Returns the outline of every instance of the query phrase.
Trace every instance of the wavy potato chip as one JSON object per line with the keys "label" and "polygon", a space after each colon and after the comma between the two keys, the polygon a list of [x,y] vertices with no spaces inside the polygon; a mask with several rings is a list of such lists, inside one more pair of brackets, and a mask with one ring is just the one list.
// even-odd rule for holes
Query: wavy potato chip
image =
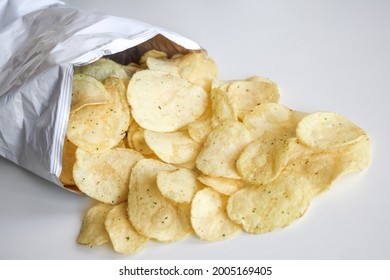
{"label": "wavy potato chip", "polygon": [[274,135],[265,135],[246,146],[242,153],[239,156],[237,160],[237,170],[243,180],[251,184],[260,185],[269,183],[277,178],[288,163],[291,160],[298,157],[306,152],[306,146],[300,145],[296,138],[274,138]]}
{"label": "wavy potato chip", "polygon": [[202,188],[202,184],[197,181],[195,172],[184,168],[180,168],[173,171],[162,170],[157,173],[157,184],[158,188],[163,196],[177,203],[190,203],[195,194],[198,190]]}
{"label": "wavy potato chip", "polygon": [[143,156],[139,153],[130,149],[120,148],[112,149],[102,154],[90,154],[79,148],[76,152],[76,161],[73,170],[73,174],[76,184],[82,192],[99,201],[110,204],[116,204],[127,200],[129,180],[132,168],[139,160],[143,159]]}
{"label": "wavy potato chip", "polygon": [[121,65],[112,60],[105,58],[101,58],[96,61],[90,64],[82,66],[75,67],[75,73],[77,74],[79,73],[91,76],[100,81],[102,81],[110,77],[114,77],[120,79],[126,86],[128,83],[128,76],[126,72]]}
{"label": "wavy potato chip", "polygon": [[236,236],[241,231],[240,227],[229,219],[226,213],[226,197],[213,190],[210,188],[204,188],[196,193],[191,205],[191,222],[195,232],[201,239],[210,241],[231,239]]}
{"label": "wavy potato chip", "polygon": [[135,150],[146,156],[151,155],[155,154],[154,153],[153,151],[146,142],[145,139],[145,131],[142,127],[138,127],[138,129],[133,133],[132,138],[132,143],[134,147]]}
{"label": "wavy potato chip", "polygon": [[181,239],[187,235],[192,231],[190,223],[189,210],[188,205],[182,204],[176,204],[170,201],[162,195],[157,186],[157,174],[162,171],[173,171],[177,169],[173,166],[153,159],[142,159],[133,168],[130,181],[128,200],[128,215],[130,220],[137,232],[144,236],[160,241],[173,241]]}
{"label": "wavy potato chip", "polygon": [[310,154],[307,154],[292,161],[286,166],[286,170],[302,174],[311,184],[314,194],[317,195],[328,189],[333,182],[342,175],[352,172],[362,171],[369,166],[371,158],[371,144],[369,138],[361,138],[357,142],[334,149],[329,149]]}
{"label": "wavy potato chip", "polygon": [[210,94],[211,100],[212,112],[212,116],[211,120],[212,126],[216,126],[224,122],[225,121],[237,121],[237,117],[235,112],[225,92],[217,88],[212,90],[211,90]]}
{"label": "wavy potato chip", "polygon": [[72,113],[80,109],[85,106],[89,105],[104,104],[108,103],[111,99],[109,94],[106,90],[102,83],[96,79],[90,76],[82,74],[76,74],[73,76],[72,87],[71,112]]}
{"label": "wavy potato chip", "polygon": [[266,103],[277,103],[280,97],[278,87],[276,84],[268,79],[266,79],[259,77],[253,77],[247,80],[225,82],[220,84],[219,87],[221,90],[225,91],[229,101],[235,113],[241,121],[247,113],[254,107],[261,104]]}
{"label": "wavy potato chip", "polygon": [[130,123],[130,110],[126,100],[125,93],[126,90],[122,82],[116,78],[107,78],[103,83],[112,100],[108,104],[86,106],[78,110],[70,115],[66,135],[69,140],[79,147],[90,153],[102,153],[117,145],[124,137]]}
{"label": "wavy potato chip", "polygon": [[356,142],[361,138],[365,138],[366,134],[364,130],[354,124],[344,117],[336,113],[330,112],[317,112],[304,117],[299,123],[296,130],[296,135],[300,142],[310,147],[317,148],[330,148],[337,147]]}
{"label": "wavy potato chip", "polygon": [[156,58],[163,59],[167,59],[168,57],[167,53],[163,52],[164,51],[154,50],[154,49],[146,52],[142,55],[139,61],[139,64],[142,64],[147,63],[147,59],[150,58]]}
{"label": "wavy potato chip", "polygon": [[205,141],[208,135],[211,131],[212,130],[212,126],[211,121],[212,113],[210,109],[206,109],[206,110],[202,116],[193,122],[189,124],[188,123],[187,129],[189,134],[192,139],[199,143],[203,144]]}
{"label": "wavy potato chip", "polygon": [[283,105],[276,103],[265,103],[254,107],[244,116],[243,122],[250,130],[253,134],[255,138],[259,138],[267,133],[281,136],[285,138],[290,137],[295,137],[295,133],[297,125],[302,118],[308,114],[298,111],[294,111]]}
{"label": "wavy potato chip", "polygon": [[181,57],[178,63],[178,70],[179,74],[182,78],[186,79],[195,84],[200,85],[205,91],[210,92],[212,81],[218,78],[218,69],[217,65],[213,59],[209,57],[206,53],[202,52],[194,53],[196,52],[191,52]]}
{"label": "wavy potato chip", "polygon": [[171,74],[159,71],[144,70],[136,73],[130,81],[127,92],[128,100],[132,109],[132,114],[134,118],[140,126],[146,129],[158,132],[173,132],[183,127],[192,122],[202,115],[208,104],[208,97],[206,92],[200,87],[191,83],[184,79],[175,76]]}
{"label": "wavy potato chip", "polygon": [[242,180],[226,178],[222,177],[216,177],[208,176],[203,174],[197,177],[197,179],[203,184],[211,188],[219,193],[230,196],[231,195],[240,188],[244,186],[244,182]]}
{"label": "wavy potato chip", "polygon": [[248,232],[257,234],[269,232],[277,229],[285,227],[303,215],[309,206],[312,196],[312,189],[310,183],[301,174],[297,174],[284,172],[274,181],[269,184],[261,186],[251,186],[245,187],[237,191],[228,199],[227,208],[227,213],[230,219],[236,223],[242,225],[243,229]]}
{"label": "wavy potato chip", "polygon": [[75,182],[73,176],[73,167],[76,159],[75,156],[76,151],[77,147],[70,141],[66,138],[64,141],[63,151],[62,158],[62,168],[61,173],[59,178],[61,183],[65,185],[75,185]]}
{"label": "wavy potato chip", "polygon": [[104,225],[112,244],[115,251],[122,254],[133,254],[140,250],[145,245],[148,240],[149,239],[139,234],[134,228],[128,219],[127,212],[128,205],[125,201],[123,203],[113,206],[105,218]]}
{"label": "wavy potato chip", "polygon": [[204,174],[216,177],[223,177],[235,179],[239,179],[241,178],[237,171],[236,165],[236,161],[246,145],[252,141],[252,136],[248,129],[240,122],[229,121],[223,123],[212,130],[208,136],[204,145],[196,160],[196,166]]}
{"label": "wavy potato chip", "polygon": [[179,73],[178,64],[179,59],[170,59],[159,57],[147,57],[146,62],[147,68],[154,71],[160,71],[169,73],[176,76],[180,77]]}
{"label": "wavy potato chip", "polygon": [[85,245],[92,247],[101,245],[105,243],[109,242],[110,239],[104,225],[104,222],[108,213],[112,209],[112,205],[102,203],[98,203],[89,209],[88,210],[83,220],[83,223],[80,230],[79,234],[76,241],[80,244]]}
{"label": "wavy potato chip", "polygon": [[188,162],[194,161],[199,153],[201,148],[201,145],[193,140],[188,133],[183,131],[166,133],[150,131],[151,130],[145,130],[144,133],[145,140],[147,144],[156,155],[165,162],[175,164],[180,164]]}

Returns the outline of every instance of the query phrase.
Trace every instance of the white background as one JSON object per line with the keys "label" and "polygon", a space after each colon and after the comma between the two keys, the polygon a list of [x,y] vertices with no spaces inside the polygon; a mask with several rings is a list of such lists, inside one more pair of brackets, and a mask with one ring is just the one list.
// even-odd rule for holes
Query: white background
{"label": "white background", "polygon": [[292,259],[390,259],[390,131],[389,127],[390,83],[390,2],[385,0],[315,1],[291,1],[207,0],[193,1],[67,0],[72,6],[140,20],[180,33],[202,45],[217,62],[219,66],[220,79],[237,79],[257,75],[267,76],[277,82],[282,90],[282,103],[294,109],[310,112],[320,110],[338,112],[368,131],[373,143],[373,158],[371,166],[366,172],[349,175],[337,181],[329,191],[314,199],[310,208],[304,217],[285,229],[262,235],[242,234],[233,240],[213,243],[203,242],[194,237],[172,244],[149,243],[143,251],[133,256],[123,256],[115,253],[108,245],[93,249],[77,245],[76,239],[85,210],[93,203],[90,199],[66,191],[16,166],[0,157],[0,259]]}

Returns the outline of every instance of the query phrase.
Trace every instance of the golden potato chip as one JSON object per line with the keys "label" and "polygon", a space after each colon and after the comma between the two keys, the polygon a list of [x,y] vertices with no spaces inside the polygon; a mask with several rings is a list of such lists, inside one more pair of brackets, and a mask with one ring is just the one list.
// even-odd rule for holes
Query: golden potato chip
{"label": "golden potato chip", "polygon": [[252,108],[250,112],[245,115],[243,122],[251,131],[255,138],[262,137],[265,133],[278,134],[284,137],[295,137],[295,133],[298,122],[307,114],[298,111],[294,111],[290,109],[283,105],[276,103],[265,103],[259,105]]}
{"label": "golden potato chip", "polygon": [[192,199],[195,194],[202,186],[202,184],[196,180],[197,175],[193,171],[183,168],[179,168],[179,169],[172,171],[163,170],[158,172],[157,177],[157,184],[158,188],[164,197],[168,198],[173,201],[179,203],[190,203]]}
{"label": "golden potato chip", "polygon": [[120,142],[113,148],[127,148],[125,142],[123,138],[121,141],[120,139]]}
{"label": "golden potato chip", "polygon": [[75,182],[73,178],[73,168],[75,161],[75,154],[77,147],[71,142],[66,138],[64,141],[63,151],[62,156],[62,170],[59,178],[61,183],[65,185],[73,185],[76,183]]}
{"label": "golden potato chip", "polygon": [[137,130],[138,131],[140,128],[140,126],[135,122],[137,121],[132,121],[128,129],[127,134],[127,142],[130,148],[134,149],[133,138],[133,136]]}
{"label": "golden potato chip", "polygon": [[142,55],[139,61],[139,65],[140,64],[146,63],[148,58],[167,58],[167,53],[163,52],[164,51],[154,50],[154,49],[146,52]]}
{"label": "golden potato chip", "polygon": [[206,53],[202,52],[194,53],[196,52],[191,52],[187,54],[175,56],[170,59],[163,57],[147,57],[146,62],[148,69],[158,71],[162,71],[167,72],[180,77],[189,81],[194,84],[201,86],[206,92],[210,91],[212,82],[216,79],[218,75],[218,71],[217,66],[214,60],[209,57]]}
{"label": "golden potato chip", "polygon": [[289,161],[294,159],[306,152],[306,147],[298,143],[296,138],[282,138],[284,137],[274,138],[273,134],[272,136],[265,135],[246,146],[242,153],[239,156],[237,160],[237,169],[243,180],[249,183],[259,185],[268,183],[276,179]]}
{"label": "golden potato chip", "polygon": [[[197,167],[196,166],[195,160],[192,161],[180,164],[172,164],[175,166],[179,168],[183,168],[191,170],[193,170]],[[157,159],[159,159],[158,156]]]}
{"label": "golden potato chip", "polygon": [[145,139],[145,131],[142,127],[138,127],[138,129],[133,133],[132,138],[132,142],[135,150],[138,151],[144,155],[153,155],[154,153],[153,151],[146,142]]}
{"label": "golden potato chip", "polygon": [[227,197],[223,196],[210,188],[204,188],[196,193],[191,205],[191,221],[194,231],[201,239],[210,241],[231,239],[236,236],[241,231],[240,227],[229,219],[226,213],[226,203]]}
{"label": "golden potato chip", "polygon": [[128,191],[128,185],[132,167],[140,160],[144,157],[141,154],[133,150],[121,148],[112,149],[102,154],[90,154],[79,148],[76,152],[76,162],[73,171],[74,180],[81,191],[91,197],[99,201],[110,204],[116,204],[124,201],[127,199]]}
{"label": "golden potato chip", "polygon": [[66,136],[69,140],[79,147],[90,153],[102,153],[117,145],[125,135],[130,123],[130,110],[125,97],[125,88],[122,82],[116,78],[107,78],[103,83],[112,100],[108,104],[86,106],[70,114]]}
{"label": "golden potato chip", "polygon": [[128,76],[126,72],[121,65],[117,63],[112,60],[105,58],[101,58],[96,61],[92,63],[84,66],[75,67],[75,73],[77,74],[79,73],[91,76],[100,81],[102,81],[110,77],[114,77],[120,79],[126,86],[128,83]]}
{"label": "golden potato chip", "polygon": [[88,105],[105,104],[110,101],[110,95],[106,90],[101,82],[94,78],[90,76],[82,74],[75,74],[73,77],[72,88],[71,113],[72,113],[83,107]]}
{"label": "golden potato chip", "polygon": [[236,165],[235,163],[245,146],[252,141],[252,136],[248,129],[240,122],[231,121],[225,122],[213,129],[208,136],[204,145],[196,160],[196,167],[205,174],[216,177],[223,177],[235,179],[239,179],[241,178],[237,171]]}
{"label": "golden potato chip", "polygon": [[230,196],[232,194],[240,188],[244,186],[244,182],[241,180],[227,178],[221,177],[216,177],[208,176],[203,174],[197,177],[198,180],[205,185],[210,187],[216,191],[222,194]]}
{"label": "golden potato chip", "polygon": [[245,187],[237,191],[228,199],[227,208],[227,214],[236,224],[241,224],[244,230],[250,233],[254,233],[258,234],[272,231],[276,229],[285,227],[303,215],[309,206],[312,196],[312,189],[309,182],[304,177],[299,174],[283,172],[277,179],[269,184],[261,186],[251,186]]}
{"label": "golden potato chip", "polygon": [[146,129],[158,132],[173,132],[183,127],[192,122],[202,115],[208,104],[208,98],[207,94],[202,88],[183,79],[164,72],[147,70],[136,72],[131,80],[128,87],[128,99],[132,109],[132,114],[134,118],[140,126]]}
{"label": "golden potato chip", "polygon": [[211,120],[212,114],[211,109],[206,109],[206,110],[202,116],[193,122],[188,125],[187,128],[189,134],[192,139],[199,143],[203,144],[205,141],[209,133],[211,132],[212,128]]}
{"label": "golden potato chip", "polygon": [[137,71],[143,70],[140,66],[136,64],[131,63],[128,65],[120,65],[125,72],[126,72],[128,80],[128,82]]}
{"label": "golden potato chip", "polygon": [[183,131],[166,133],[150,131],[151,130],[145,130],[144,134],[145,140],[147,144],[157,156],[165,162],[175,164],[180,164],[188,162],[195,160],[201,148],[201,145],[192,139],[187,132],[181,132]]}
{"label": "golden potato chip", "polygon": [[138,234],[130,222],[127,215],[127,210],[128,206],[126,202],[113,206],[107,215],[104,224],[105,228],[107,231],[112,244],[115,251],[122,254],[133,254],[140,250],[145,245],[148,240],[149,239],[139,234]]}
{"label": "golden potato chip", "polygon": [[179,72],[178,65],[179,59],[155,58],[157,57],[147,57],[146,62],[147,68],[154,71],[160,71],[169,73],[176,76],[180,77]]}
{"label": "golden potato chip", "polygon": [[205,91],[210,92],[212,81],[218,78],[218,69],[217,65],[213,59],[208,56],[205,52],[201,52],[197,53],[192,52],[181,57],[178,63],[178,69],[179,74],[182,78],[186,79],[195,84],[200,85]]}
{"label": "golden potato chip", "polygon": [[290,162],[286,167],[286,172],[296,172],[309,181],[313,191],[313,195],[317,195],[322,192],[326,190],[332,183],[336,179],[340,176],[342,171],[339,166],[337,162],[337,155],[333,153],[325,152],[320,152],[300,157]]}
{"label": "golden potato chip", "polygon": [[296,130],[296,134],[300,142],[310,147],[319,148],[331,148],[346,145],[357,141],[361,138],[365,138],[366,134],[364,130],[354,124],[344,117],[336,113],[328,112],[317,112],[304,117],[299,123]]}
{"label": "golden potato chip", "polygon": [[365,170],[369,166],[371,157],[370,150],[370,140],[367,138],[361,138],[357,142],[334,149],[329,149],[299,157],[291,162],[286,166],[286,170],[290,170],[294,172],[302,174],[311,184],[314,194],[316,195],[328,189],[334,180],[347,173]]}
{"label": "golden potato chip", "polygon": [[104,222],[108,213],[112,209],[112,205],[102,203],[98,203],[89,209],[86,214],[84,218],[83,223],[76,241],[80,244],[85,245],[92,247],[98,246],[107,242],[110,240],[109,236],[104,226]]}
{"label": "golden potato chip", "polygon": [[225,92],[221,90],[216,88],[217,89],[213,89],[210,93],[212,109],[212,119],[211,121],[213,126],[219,125],[221,123],[225,121],[237,121],[237,117],[235,112]]}
{"label": "golden potato chip", "polygon": [[161,171],[173,171],[177,169],[173,166],[153,159],[142,159],[133,168],[130,180],[129,194],[128,199],[128,215],[130,220],[137,232],[144,236],[160,241],[173,241],[178,240],[188,235],[191,231],[189,212],[189,207],[184,204],[174,204],[162,195],[157,186],[157,174]]}
{"label": "golden potato chip", "polygon": [[239,119],[243,119],[246,114],[254,107],[261,104],[266,103],[277,103],[280,97],[279,93],[278,86],[270,80],[252,77],[252,78],[248,80],[234,81],[229,82],[226,84],[222,84],[222,88],[226,90],[225,91],[231,105]]}
{"label": "golden potato chip", "polygon": [[361,171],[367,169],[371,162],[371,141],[368,136],[359,138],[356,142],[351,144],[343,146],[337,149],[335,149],[334,153],[338,154],[339,158],[337,160],[342,166],[344,173],[354,172]]}

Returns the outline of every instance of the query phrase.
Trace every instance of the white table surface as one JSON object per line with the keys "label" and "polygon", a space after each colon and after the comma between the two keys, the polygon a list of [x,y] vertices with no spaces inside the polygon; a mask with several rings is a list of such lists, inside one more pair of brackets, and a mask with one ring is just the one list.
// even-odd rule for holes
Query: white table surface
{"label": "white table surface", "polygon": [[213,243],[203,242],[194,237],[172,244],[149,243],[143,251],[133,256],[117,255],[108,245],[93,249],[76,244],[76,239],[85,210],[92,204],[90,199],[66,191],[18,167],[5,159],[0,158],[0,259],[356,259],[390,259],[390,131],[388,121],[390,117],[390,16],[390,1],[364,1],[254,1],[210,0],[192,1],[66,0],[70,5],[84,9],[90,9],[114,15],[133,18],[158,25],[184,35],[201,44],[218,63],[221,79],[245,78],[254,75],[265,75],[277,82],[282,90],[282,103],[294,109],[310,112],[322,110],[338,112],[367,130],[373,142],[373,162],[366,172],[349,175],[337,181],[329,191],[314,199],[306,215],[301,219],[285,229],[262,235],[242,234],[233,240]]}

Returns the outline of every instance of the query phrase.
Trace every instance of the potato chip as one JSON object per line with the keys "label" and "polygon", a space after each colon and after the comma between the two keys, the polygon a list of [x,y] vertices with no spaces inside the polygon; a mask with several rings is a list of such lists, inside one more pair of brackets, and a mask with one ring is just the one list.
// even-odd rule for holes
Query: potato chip
{"label": "potato chip", "polygon": [[261,104],[266,103],[277,103],[280,97],[279,93],[278,86],[270,80],[252,77],[250,80],[232,81],[222,85],[225,90],[227,96],[231,105],[239,119],[243,119],[246,114],[254,107]]}
{"label": "potato chip", "polygon": [[178,66],[179,59],[155,58],[157,57],[148,57],[146,60],[146,64],[148,69],[155,71],[160,71],[169,73],[176,76],[180,77]]}
{"label": "potato chip", "polygon": [[324,148],[322,149],[337,147],[356,142],[361,138],[365,138],[366,134],[364,130],[354,124],[344,117],[336,113],[328,112],[317,112],[307,116],[300,121],[297,127],[296,132],[299,141],[310,147],[317,148]]}
{"label": "potato chip", "polygon": [[75,67],[75,73],[77,74],[79,73],[91,76],[100,81],[102,81],[110,77],[114,77],[120,79],[126,86],[128,83],[128,76],[126,72],[121,65],[117,63],[112,60],[105,58],[101,58],[96,61],[90,64],[83,66]]}
{"label": "potato chip", "polygon": [[368,136],[364,137],[360,137],[357,141],[353,143],[348,145],[342,146],[334,151],[339,156],[337,160],[342,166],[344,173],[362,171],[368,168],[371,162],[371,141]]}
{"label": "potato chip", "polygon": [[173,132],[183,127],[192,122],[202,115],[208,104],[208,98],[207,94],[202,88],[183,79],[170,74],[158,71],[145,70],[135,73],[128,86],[128,99],[132,109],[132,113],[134,118],[140,126],[146,129],[158,132]]}
{"label": "potato chip", "polygon": [[127,142],[130,148],[134,149],[133,138],[134,133],[140,129],[140,126],[135,122],[137,121],[132,121],[128,129],[127,134]]}
{"label": "potato chip", "polygon": [[75,185],[75,182],[73,178],[73,168],[75,161],[75,154],[77,147],[71,142],[66,138],[64,141],[63,151],[62,158],[62,170],[59,178],[61,183],[65,185]]}
{"label": "potato chip", "polygon": [[330,150],[321,151],[300,157],[294,160],[287,165],[286,170],[290,170],[294,172],[302,174],[311,184],[314,194],[317,195],[328,189],[334,180],[347,173],[365,170],[369,166],[371,157],[370,152],[370,140],[367,138],[361,138],[358,142]]}
{"label": "potato chip", "polygon": [[120,142],[113,148],[127,148],[125,142],[125,140],[124,139],[120,140]]}
{"label": "potato chip", "polygon": [[173,201],[179,203],[190,203],[192,199],[195,194],[202,186],[202,184],[196,180],[197,175],[193,171],[183,168],[179,168],[179,169],[172,171],[163,170],[158,172],[157,177],[157,184],[158,188],[164,197],[168,198]]}
{"label": "potato chip", "polygon": [[80,244],[85,245],[92,247],[101,245],[105,243],[109,242],[110,239],[104,225],[104,222],[108,213],[112,209],[112,205],[102,203],[98,203],[89,209],[86,214],[84,218],[82,226],[79,234],[76,241]]}
{"label": "potato chip", "polygon": [[193,83],[201,86],[205,91],[210,92],[212,81],[218,78],[218,69],[217,65],[213,59],[208,56],[205,52],[200,52],[196,53],[192,52],[181,57],[178,64],[178,69],[179,75],[183,78],[188,80]]}
{"label": "potato chip", "polygon": [[212,114],[211,110],[207,109],[206,109],[205,113],[199,118],[195,121],[189,124],[187,127],[188,132],[191,138],[197,142],[203,144],[208,136],[212,129],[211,118]]}
{"label": "potato chip", "polygon": [[142,68],[138,65],[131,63],[128,65],[120,65],[125,72],[126,72],[128,79],[129,80],[131,79],[134,74],[138,71],[142,70]]}
{"label": "potato chip", "polygon": [[261,186],[251,186],[245,187],[237,191],[228,199],[227,208],[227,214],[236,224],[241,224],[244,230],[250,233],[254,233],[258,234],[272,231],[276,229],[285,227],[303,215],[309,206],[312,196],[312,189],[310,184],[304,177],[299,174],[283,172],[276,180],[269,184]]}
{"label": "potato chip", "polygon": [[154,50],[154,49],[146,52],[142,55],[139,61],[139,64],[143,64],[146,63],[148,58],[154,58],[167,59],[167,53],[163,52],[164,51]]}
{"label": "potato chip", "polygon": [[146,156],[149,155],[153,155],[154,153],[153,151],[146,142],[145,139],[145,131],[142,127],[138,127],[138,129],[133,133],[132,138],[132,142],[135,150],[141,153]]}
{"label": "potato chip", "polygon": [[155,132],[149,130],[145,130],[144,134],[145,140],[147,144],[153,151],[157,156],[165,162],[175,164],[180,164],[192,161],[194,161],[199,153],[201,148],[201,145],[193,140],[189,135],[188,132],[184,132],[180,131],[167,133]]}
{"label": "potato chip", "polygon": [[278,134],[284,137],[295,137],[295,133],[298,122],[307,114],[298,111],[294,111],[290,109],[283,105],[275,103],[265,103],[259,105],[252,108],[250,112],[245,115],[243,122],[251,131],[255,138],[260,138],[266,133]]}
{"label": "potato chip", "polygon": [[147,57],[146,62],[148,69],[167,72],[180,77],[189,81],[194,84],[201,86],[206,92],[210,91],[212,82],[216,79],[218,75],[218,71],[217,66],[214,60],[209,57],[205,52],[190,52],[189,54],[176,56],[169,59],[162,57]]}
{"label": "potato chip", "polygon": [[225,121],[237,121],[237,117],[232,105],[231,105],[227,96],[222,90],[218,89],[213,89],[210,93],[212,109],[212,118],[211,120],[212,126],[216,126],[220,124]]}
{"label": "potato chip", "polygon": [[226,213],[226,203],[227,197],[223,196],[210,188],[204,188],[196,193],[191,205],[191,223],[196,234],[202,239],[212,241],[229,239],[234,237],[241,231],[240,227],[229,219]]}
{"label": "potato chip", "polygon": [[116,78],[108,78],[103,82],[106,89],[112,99],[109,103],[101,105],[92,105],[83,107],[70,115],[66,135],[69,140],[79,147],[90,153],[102,153],[117,145],[125,135],[130,123],[130,110],[125,97],[125,88],[122,82]]}
{"label": "potato chip", "polygon": [[294,159],[306,152],[305,146],[303,146],[298,143],[296,138],[286,138],[280,137],[275,139],[273,135],[267,137],[267,135],[254,141],[245,147],[243,151],[239,156],[237,160],[237,169],[243,180],[251,184],[261,185],[262,184],[266,184],[276,179],[280,174],[289,161]]}
{"label": "potato chip", "polygon": [[101,82],[90,76],[82,74],[75,74],[73,77],[72,88],[71,113],[72,113],[87,105],[105,104],[110,101],[110,95],[106,90]]}
{"label": "potato chip", "polygon": [[104,224],[107,231],[112,244],[115,251],[122,254],[133,254],[140,250],[145,245],[148,240],[149,239],[139,234],[138,234],[128,219],[127,212],[127,208],[128,206],[126,202],[113,206],[107,215]]}
{"label": "potato chip", "polygon": [[196,167],[205,174],[216,177],[223,177],[235,179],[239,179],[241,178],[237,171],[236,165],[236,161],[247,144],[252,141],[252,136],[248,129],[240,122],[228,121],[230,122],[225,122],[213,129],[209,135],[201,151],[196,160]]}
{"label": "potato chip", "polygon": [[73,171],[74,180],[81,191],[91,197],[99,201],[110,204],[116,204],[124,201],[127,199],[128,191],[128,185],[132,167],[140,160],[144,157],[141,154],[133,150],[121,148],[112,149],[102,154],[90,154],[79,148],[76,152],[76,162]]}
{"label": "potato chip", "polygon": [[137,231],[144,236],[160,241],[173,241],[181,239],[190,233],[191,229],[189,213],[189,207],[184,204],[174,204],[162,195],[157,186],[157,174],[161,171],[173,171],[177,169],[173,166],[153,159],[142,159],[133,168],[131,176],[128,200],[128,215],[131,222]]}
{"label": "potato chip", "polygon": [[208,176],[203,174],[197,177],[198,180],[205,185],[210,187],[219,193],[230,196],[231,195],[240,188],[244,186],[244,182],[241,180],[227,178],[221,177],[216,177]]}

